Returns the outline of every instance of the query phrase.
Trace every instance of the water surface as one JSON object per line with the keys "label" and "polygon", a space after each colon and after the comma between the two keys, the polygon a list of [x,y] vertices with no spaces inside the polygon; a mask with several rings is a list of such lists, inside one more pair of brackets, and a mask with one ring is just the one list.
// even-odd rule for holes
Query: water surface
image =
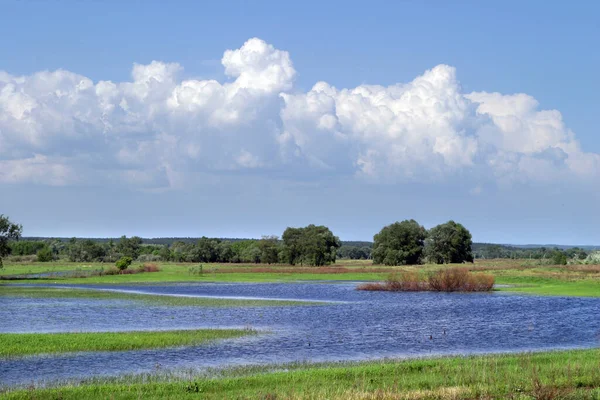
{"label": "water surface", "polygon": [[41,332],[185,329],[221,327],[234,328],[252,327],[266,332],[256,336],[234,339],[196,347],[97,353],[82,353],[0,360],[0,384],[9,385],[87,377],[94,375],[120,375],[126,373],[151,372],[157,368],[197,368],[306,361],[358,360],[391,357],[411,357],[452,354],[466,354],[595,347],[600,345],[600,299],[528,296],[496,293],[485,294],[364,292],[355,290],[355,283],[264,283],[206,284],[94,286],[98,288],[170,295],[333,301],[326,305],[303,305],[299,306],[227,308],[156,306],[125,300],[14,298],[3,298],[0,310],[0,332]]}

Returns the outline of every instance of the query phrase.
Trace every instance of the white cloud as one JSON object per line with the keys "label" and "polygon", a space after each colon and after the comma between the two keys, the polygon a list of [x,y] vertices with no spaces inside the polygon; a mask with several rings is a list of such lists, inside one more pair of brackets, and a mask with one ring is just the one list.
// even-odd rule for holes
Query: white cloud
{"label": "white cloud", "polygon": [[409,82],[389,86],[367,85],[338,89],[325,82],[318,82],[306,93],[294,91],[295,70],[288,53],[253,37],[238,49],[225,51],[221,62],[230,81],[180,79],[183,69],[179,64],[154,61],[147,65],[134,64],[129,82],[93,81],[83,76],[64,70],[44,71],[27,76],[16,76],[0,71],[0,183],[28,182],[56,185],[79,184],[89,179],[153,188],[187,185],[186,177],[209,172],[247,170],[253,173],[320,178],[323,174],[353,176],[371,181],[395,183],[411,181],[434,182],[458,177],[472,180],[472,187],[479,188],[482,182],[550,182],[579,180],[594,183],[600,174],[600,155],[583,151],[557,110],[542,110],[534,98],[525,94],[463,93],[453,67],[440,64]]}

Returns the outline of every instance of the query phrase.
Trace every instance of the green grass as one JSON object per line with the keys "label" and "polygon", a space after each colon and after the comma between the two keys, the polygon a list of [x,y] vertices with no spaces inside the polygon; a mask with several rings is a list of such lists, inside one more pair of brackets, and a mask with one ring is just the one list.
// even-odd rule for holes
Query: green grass
{"label": "green grass", "polygon": [[548,296],[568,296],[591,297],[600,297],[600,279],[587,279],[573,280],[546,278],[539,278],[528,276],[524,277],[520,276],[505,276],[496,278],[496,283],[513,285],[511,287],[498,289],[502,291],[524,293],[528,294]]}
{"label": "green grass", "polygon": [[128,293],[87,289],[33,287],[31,286],[25,287],[10,285],[0,285],[0,298],[5,297],[36,298],[60,298],[137,301],[155,305],[178,306],[225,307],[253,307],[278,306],[318,305],[324,303],[287,300],[264,300],[242,299],[205,298],[197,297],[179,297],[171,296]]}
{"label": "green grass", "polygon": [[235,369],[212,378],[204,376],[190,377],[132,376],[114,379],[102,379],[82,384],[68,384],[60,387],[22,389],[3,393],[6,399],[195,399],[403,399],[600,399],[600,349],[509,355],[494,355],[396,361],[281,366],[284,370],[272,372],[273,367]]}
{"label": "green grass", "polygon": [[[55,278],[48,280],[10,281],[4,282],[39,283],[103,284],[163,283],[174,282],[289,282],[322,280],[339,281],[384,281],[390,273],[404,267],[373,266],[369,260],[355,261],[340,260],[332,267],[338,267],[338,271],[323,270],[306,268],[277,265],[204,264],[204,273],[200,275],[189,274],[189,268],[198,264],[172,263],[159,263],[160,272],[125,275],[97,276],[86,278]],[[514,285],[500,290],[506,291],[544,295],[600,297],[600,266],[561,266],[533,265],[527,260],[478,260],[475,264],[466,266],[495,276],[496,283]],[[91,271],[107,265],[98,263],[85,265],[65,262],[22,264],[6,262],[0,275],[14,275],[18,274],[67,271],[72,270]],[[441,267],[437,265],[421,265],[413,268],[423,272],[429,272]]]}
{"label": "green grass", "polygon": [[192,346],[219,339],[234,338],[256,333],[252,330],[216,329],[202,329],[198,330],[146,331],[70,333],[0,333],[0,354],[1,358],[38,354],[61,353],[88,351],[119,351],[158,348],[181,346]]}

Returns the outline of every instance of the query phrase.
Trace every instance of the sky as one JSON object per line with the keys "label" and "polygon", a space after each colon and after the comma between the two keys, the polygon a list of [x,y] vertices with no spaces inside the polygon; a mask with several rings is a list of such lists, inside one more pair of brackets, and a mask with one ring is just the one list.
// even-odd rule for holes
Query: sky
{"label": "sky", "polygon": [[600,245],[600,132],[596,120],[600,102],[600,55],[598,51],[600,2],[502,1],[422,1],[186,2],[93,0],[7,1],[0,3],[0,213],[23,225],[25,236],[177,236],[256,237],[282,233],[287,226],[325,224],[343,240],[369,240],[385,225],[412,217],[428,228],[452,219],[466,225],[477,242]]}

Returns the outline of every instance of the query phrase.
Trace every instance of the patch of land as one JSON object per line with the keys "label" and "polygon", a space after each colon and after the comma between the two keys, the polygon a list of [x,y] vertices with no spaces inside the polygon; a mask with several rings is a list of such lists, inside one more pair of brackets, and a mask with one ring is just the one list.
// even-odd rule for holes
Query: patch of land
{"label": "patch of land", "polygon": [[438,358],[400,361],[385,361],[312,365],[306,364],[280,366],[239,368],[224,372],[215,377],[199,376],[179,377],[175,374],[165,377],[148,375],[99,380],[82,384],[72,384],[51,388],[31,388],[4,392],[4,397],[11,400],[30,399],[97,399],[101,398],[120,399],[185,399],[189,398],[218,399],[429,399],[596,399],[600,398],[600,349],[507,355]]}
{"label": "patch of land", "polygon": [[109,332],[37,333],[0,333],[0,358],[13,357],[37,354],[47,354],[89,351],[120,351],[159,348],[182,346],[193,346],[220,339],[234,338],[257,333],[253,330],[215,329],[201,329],[199,330],[143,331]]}
{"label": "patch of land", "polygon": [[142,302],[154,305],[179,306],[222,307],[254,307],[277,306],[316,305],[323,303],[289,300],[236,299],[192,297],[161,295],[130,293],[106,290],[97,290],[92,287],[90,289],[60,288],[37,286],[28,286],[0,285],[0,298],[5,297],[34,298],[61,298],[111,300],[122,300]]}
{"label": "patch of land", "polygon": [[[202,273],[198,273],[197,264],[183,263],[159,263],[160,271],[142,274],[94,276],[86,278],[72,278],[57,276],[33,280],[7,281],[3,282],[36,283],[108,284],[187,282],[285,282],[326,280],[341,281],[384,281],[392,272],[407,271],[416,271],[420,273],[427,273],[445,267],[438,265],[423,265],[411,267],[390,267],[374,265],[370,260],[359,260],[355,261],[339,260],[335,265],[323,267],[316,267],[277,265],[235,264],[203,264]],[[472,271],[484,272],[494,276],[497,285],[511,285],[498,290],[541,295],[600,297],[600,265],[575,265],[559,266],[537,265],[529,260],[503,260],[478,260],[473,264],[460,264]],[[36,263],[32,264],[6,263],[0,275],[11,276],[26,274],[53,273],[59,274],[68,271],[89,271],[108,266],[100,263],[83,265],[78,263],[57,262],[55,263]]]}

